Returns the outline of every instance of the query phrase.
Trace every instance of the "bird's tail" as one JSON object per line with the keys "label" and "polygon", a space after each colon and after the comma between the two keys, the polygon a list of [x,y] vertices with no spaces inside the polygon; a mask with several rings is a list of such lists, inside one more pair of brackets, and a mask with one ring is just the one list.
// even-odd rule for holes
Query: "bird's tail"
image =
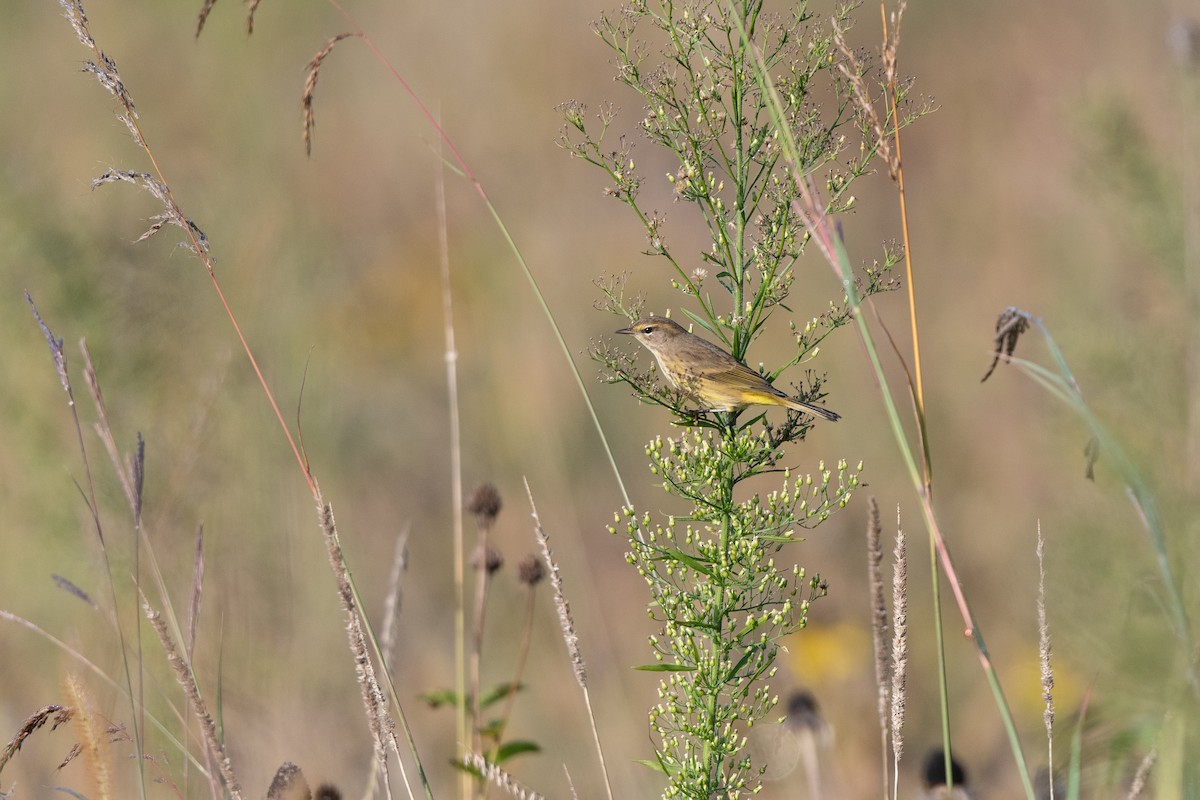
{"label": "bird's tail", "polygon": [[795,410],[813,414],[829,421],[839,421],[840,415],[828,409],[789,397],[786,406]]}

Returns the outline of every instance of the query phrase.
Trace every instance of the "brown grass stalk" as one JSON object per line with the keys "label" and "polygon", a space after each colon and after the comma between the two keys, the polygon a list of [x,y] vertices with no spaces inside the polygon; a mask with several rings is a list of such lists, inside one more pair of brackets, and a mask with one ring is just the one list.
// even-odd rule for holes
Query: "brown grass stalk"
{"label": "brown grass stalk", "polygon": [[68,704],[74,711],[70,721],[77,740],[91,788],[89,796],[101,800],[107,800],[113,796],[113,780],[108,739],[106,733],[107,726],[99,717],[91,698],[83,684],[75,674],[69,673],[64,680],[63,692]]}
{"label": "brown grass stalk", "polygon": [[362,37],[362,33],[344,32],[330,38],[321,49],[317,52],[306,66],[307,73],[302,95],[303,140],[307,154],[311,157],[312,147],[312,138],[315,127],[315,117],[314,108],[315,92],[323,62],[341,41],[353,37]]}
{"label": "brown grass stalk", "polygon": [[[899,112],[897,104],[898,92],[896,67],[901,23],[906,6],[906,0],[900,0],[897,11],[892,15],[892,24],[889,31],[885,0],[881,0],[881,15],[884,38],[883,61],[892,126],[892,137],[894,145],[894,157],[886,150],[890,174],[897,186],[906,273],[906,282],[913,349],[915,388],[919,419],[923,423],[925,411],[918,318],[915,297],[915,278],[912,261],[904,175],[902,159]],[[925,484],[928,492],[931,480],[930,466],[926,459]]]}
{"label": "brown grass stalk", "polygon": [[[142,743],[144,718],[141,674],[136,686],[128,657],[126,636],[117,616],[118,605],[116,584],[99,510],[93,474],[68,368],[62,338],[56,338],[40,314],[29,293],[25,291],[25,297],[50,349],[60,382],[68,398],[68,405],[83,468],[85,488],[81,487],[100,549],[109,595],[110,606],[107,610],[110,615],[119,640],[126,694],[130,701],[131,716],[134,720],[134,737],[139,784],[144,786],[144,772],[142,754]],[[81,22],[72,21],[81,39],[87,34],[85,17],[80,6],[78,15]],[[136,635],[137,653],[141,652],[141,628],[137,626]],[[125,471],[119,458],[113,463],[120,475],[125,476]],[[90,360],[84,346],[85,370],[91,370]],[[101,414],[100,423],[107,430],[107,417]],[[136,523],[140,523],[140,509],[134,513]],[[104,61],[115,72],[115,67],[105,56]],[[141,532],[140,524],[135,524],[135,531]],[[132,115],[132,103],[127,106]],[[135,541],[135,560],[137,551]]]}
{"label": "brown grass stalk", "polygon": [[893,797],[898,797],[899,765],[904,750],[903,726],[905,721],[907,664],[908,649],[907,644],[907,601],[908,597],[906,540],[903,529],[898,526],[894,550],[892,650],[890,697],[891,701],[890,717],[893,760],[893,769],[895,780]]}
{"label": "brown grass stalk", "polygon": [[[121,78],[115,61],[102,52],[91,32],[81,0],[60,0],[60,4],[80,43],[92,53],[84,68],[115,98],[119,107],[117,115],[150,163],[150,172],[111,169],[93,181],[93,188],[119,182],[131,184],[153,196],[162,205],[162,211],[152,218],[152,223],[139,240],[155,235],[169,225],[183,230],[184,245],[201,261],[228,320],[255,375],[259,385],[290,448],[314,499],[323,511],[325,506],[307,462],[283,416],[279,406],[216,274],[209,252],[209,242],[202,230],[184,214],[142,129],[130,93]],[[60,340],[56,340],[43,325],[72,409],[75,403],[66,375],[65,362]],[[175,641],[186,641],[175,618],[156,566],[155,575]],[[103,537],[89,471],[88,476],[89,506],[103,545]],[[135,491],[131,492],[131,469],[119,470],[126,494],[133,497],[135,508],[140,509],[140,499]],[[353,596],[353,582],[345,569],[338,576],[339,593],[345,596],[347,583]],[[367,622],[356,614],[351,624],[360,635]],[[248,25],[252,24],[253,12],[257,2],[249,5]],[[84,452],[82,434],[76,417],[77,434]],[[158,624],[166,631],[166,623],[156,618]],[[360,664],[363,656],[356,652],[356,662]],[[110,447],[110,458],[115,452],[115,447]]]}
{"label": "brown grass stalk", "polygon": [[1156,746],[1150,750],[1142,759],[1136,771],[1127,794],[1127,800],[1135,800],[1140,797],[1146,786],[1148,781],[1149,775],[1157,760],[1158,754],[1158,750]]}
{"label": "brown grass stalk", "polygon": [[60,0],[60,4],[79,41],[91,52],[93,57],[85,63],[85,70],[94,75],[103,88],[113,96],[121,107],[118,118],[126,127],[137,145],[144,151],[153,173],[110,170],[92,181],[93,188],[116,182],[128,182],[149,193],[163,205],[163,211],[153,217],[153,223],[138,241],[155,235],[168,225],[180,228],[184,233],[186,247],[201,261],[224,311],[255,374],[257,380],[302,472],[311,492],[316,496],[315,482],[249,343],[216,275],[207,237],[199,227],[186,216],[178,203],[161,167],[140,126],[132,99],[120,76],[116,62],[103,52],[90,32],[88,20],[81,0]]}
{"label": "brown grass stalk", "polygon": [[168,662],[189,701],[189,706],[198,719],[204,743],[209,753],[210,759],[216,766],[225,790],[233,800],[242,800],[242,791],[223,741],[218,734],[215,722],[202,696],[189,663],[179,650],[161,614],[153,609],[143,596],[143,609],[163,648]]}
{"label": "brown grass stalk", "polygon": [[612,800],[613,796],[611,785],[588,688],[586,665],[581,652],[569,604],[564,593],[560,571],[549,546],[549,539],[541,523],[527,479],[525,485],[535,526],[535,535],[549,574],[563,639],[568,651],[576,681],[581,688],[599,762],[604,779],[607,797]]}
{"label": "brown grass stalk", "polygon": [[[129,183],[149,193],[161,203],[163,211],[152,218],[152,224],[139,240],[155,235],[167,226],[175,226],[183,230],[184,244],[202,263],[215,293],[254,373],[257,381],[285,438],[318,507],[324,510],[324,504],[308,464],[283,416],[279,406],[216,274],[209,252],[209,242],[202,230],[185,215],[176,199],[161,167],[140,126],[136,109],[114,61],[102,52],[91,33],[81,0],[60,0],[60,4],[79,41],[93,54],[84,66],[116,100],[120,107],[118,118],[124,123],[135,142],[144,152],[151,165],[151,172],[110,170],[93,181],[93,188],[119,182]],[[74,401],[66,381],[65,360],[62,355],[61,341],[55,340],[43,326],[55,356],[56,363],[73,407]],[[353,585],[348,572],[344,570],[338,577],[339,593],[344,595],[347,582],[353,595]],[[360,634],[366,621],[356,616],[352,624]],[[168,603],[165,610],[175,630],[179,630]],[[96,506],[93,498],[90,505],[99,531]],[[361,655],[354,656],[361,664]],[[94,493],[89,490],[89,497],[94,498]],[[256,5],[251,3],[250,14]]]}
{"label": "brown grass stalk", "polygon": [[877,710],[880,726],[883,785],[885,796],[888,783],[888,770],[887,747],[889,726],[888,713],[890,702],[890,670],[887,643],[888,626],[887,611],[882,572],[882,525],[876,496],[872,495],[868,499],[867,552],[872,635],[877,693]]}
{"label": "brown grass stalk", "polygon": [[1055,709],[1053,697],[1054,675],[1051,660],[1052,651],[1048,625],[1045,598],[1045,575],[1044,542],[1039,519],[1037,529],[1037,543],[1036,552],[1039,568],[1037,607],[1037,615],[1039,635],[1039,658],[1042,692],[1042,698],[1045,704],[1043,715],[1044,728],[1047,735],[1049,800],[1054,800],[1055,792],[1053,736]]}
{"label": "brown grass stalk", "polygon": [[[407,569],[408,559],[407,543],[409,531],[406,529],[397,539],[385,599],[383,620],[380,627],[379,660],[387,674],[393,665],[393,655],[396,642],[397,622],[400,612],[402,596],[401,588],[403,576]],[[363,794],[363,798],[373,798],[380,773],[380,765],[377,758],[371,757],[369,774]]]}
{"label": "brown grass stalk", "polygon": [[407,544],[410,530],[406,529],[397,537],[384,605],[384,613],[380,628],[380,661],[390,667],[393,661],[393,654],[396,642],[396,629],[402,605],[402,580],[407,570],[409,554]]}
{"label": "brown grass stalk", "polygon": [[478,770],[485,780],[500,788],[517,800],[546,800],[543,796],[521,785],[509,774],[499,766],[489,762],[482,754],[468,752],[462,762],[466,767]]}
{"label": "brown grass stalk", "polygon": [[[61,725],[70,721],[75,712],[73,708],[54,704],[50,704],[43,707],[27,718],[22,725],[0,753],[0,774],[12,757],[18,753],[25,741],[46,724],[52,722],[50,730],[55,730]],[[0,787],[0,797],[6,796]]]}
{"label": "brown grass stalk", "polygon": [[339,600],[346,618],[345,624],[351,652],[354,659],[356,679],[359,685],[377,762],[384,778],[384,784],[390,797],[390,784],[387,766],[387,746],[394,743],[394,723],[386,708],[387,702],[376,677],[353,588],[350,582],[336,527],[331,505],[323,501],[318,492],[318,511],[320,527],[325,540],[328,558],[336,580]]}

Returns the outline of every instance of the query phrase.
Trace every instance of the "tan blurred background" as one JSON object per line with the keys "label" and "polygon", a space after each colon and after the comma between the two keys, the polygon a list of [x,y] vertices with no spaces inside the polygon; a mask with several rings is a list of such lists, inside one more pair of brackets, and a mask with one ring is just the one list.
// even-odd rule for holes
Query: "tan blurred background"
{"label": "tan blurred background", "polygon": [[[1130,450],[1161,498],[1178,566],[1196,554],[1185,365],[1196,344],[1181,228],[1198,210],[1185,191],[1197,165],[1195,75],[1171,56],[1167,32],[1187,3],[960,3],[912,2],[904,21],[900,67],[940,109],[904,134],[937,505],[1035,768],[1045,763],[1036,661],[1034,540],[1039,521],[1048,542],[1049,600],[1059,674],[1061,754],[1080,695],[1091,686],[1098,729],[1086,757],[1095,785],[1108,787],[1106,736],[1162,711],[1159,682],[1173,651],[1155,604],[1160,591],[1144,533],[1106,462],[1085,482],[1082,423],[1011,368],[982,384],[996,314],[1014,304],[1043,317],[1065,351],[1087,398]],[[79,397],[85,397],[77,340],[87,337],[122,447],[147,439],[146,522],[178,609],[187,607],[195,527],[204,524],[207,567],[196,670],[210,696],[223,691],[225,733],[246,791],[259,797],[284,759],[358,796],[371,755],[334,590],[306,488],[203,270],[168,231],[134,246],[156,206],[125,184],[91,192],[88,181],[109,168],[148,170],[94,79],[77,71],[87,56],[53,2],[9,4],[0,34],[0,488],[0,608],[34,621],[118,677],[121,663],[106,619],[53,585],[54,573],[109,604],[96,538],[77,485],[85,478],[64,396],[21,291],[27,289],[67,350]],[[263,3],[248,39],[241,5],[218,3],[201,38],[193,35],[198,4],[94,2],[87,6],[98,43],[118,64],[150,143],[183,208],[210,236],[220,279],[290,423],[306,368],[302,430],[314,471],[337,514],[346,554],[378,621],[396,536],[410,532],[396,678],[437,796],[453,796],[451,714],[422,707],[418,693],[448,685],[453,651],[449,432],[438,261],[436,136],[395,82],[359,42],[343,42],[321,72],[313,157],[300,144],[300,93],[308,59],[347,24],[326,4]],[[644,442],[671,431],[666,416],[599,382],[584,350],[619,324],[594,308],[596,277],[626,271],[653,311],[682,306],[625,208],[601,195],[602,175],[556,148],[558,102],[614,100],[627,131],[640,116],[639,103],[612,80],[611,56],[588,28],[607,3],[354,3],[351,11],[444,125],[481,180],[536,275],[581,370],[635,504],[651,512],[675,510],[645,469]],[[653,757],[644,712],[655,699],[655,678],[629,669],[650,660],[644,586],[623,560],[624,543],[604,530],[622,498],[548,322],[470,183],[446,174],[466,487],[494,481],[506,502],[495,534],[508,563],[497,579],[486,646],[485,684],[508,680],[523,599],[512,568],[534,545],[522,478],[527,478],[564,569],[618,797],[656,797],[659,783],[633,760]],[[822,350],[838,426],[822,425],[790,456],[801,472],[841,458],[865,462],[866,490],[790,555],[831,582],[806,631],[788,640],[776,690],[812,690],[834,733],[827,756],[828,797],[878,797],[878,744],[863,557],[866,493],[877,494],[890,532],[897,507],[914,544],[910,718],[903,782],[913,794],[923,753],[940,742],[925,532],[855,333],[847,329]],[[602,796],[587,724],[543,586],[527,683],[509,732],[545,748],[510,764],[514,775],[550,796],[567,796],[564,764],[582,798]],[[1014,797],[1020,785],[977,659],[947,604],[951,713],[959,755],[980,798]],[[126,702],[41,637],[0,621],[0,741],[39,706],[60,700],[62,676],[81,672],[106,716],[127,722]],[[857,185],[858,211],[842,222],[853,259],[867,264],[900,235],[893,188],[880,174]],[[51,785],[83,786],[81,766],[53,772],[73,737],[39,733],[0,777],[20,797],[46,796]],[[79,403],[116,576],[127,582],[130,517],[91,426],[94,410]],[[822,312],[837,283],[815,256],[803,264],[793,308],[799,321]],[[782,730],[762,732],[756,746],[779,748],[763,797],[806,797]],[[900,292],[877,301],[894,336],[907,343],[906,301]],[[689,252],[690,208],[663,203],[677,252]],[[640,140],[633,152],[651,182],[673,168]],[[877,49],[878,7],[865,6],[854,43]],[[787,347],[783,333],[763,339],[760,359]],[[157,643],[145,642],[157,681],[166,680]],[[1045,348],[1031,337],[1019,351],[1045,363]]]}

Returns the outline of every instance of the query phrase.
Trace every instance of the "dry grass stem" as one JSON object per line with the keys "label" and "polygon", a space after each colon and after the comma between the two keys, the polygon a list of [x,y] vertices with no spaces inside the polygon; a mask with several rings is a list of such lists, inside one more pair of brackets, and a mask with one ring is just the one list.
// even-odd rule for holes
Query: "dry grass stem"
{"label": "dry grass stem", "polygon": [[104,800],[111,797],[113,788],[108,739],[105,733],[108,726],[102,722],[94,709],[94,705],[84,686],[77,676],[71,673],[64,680],[64,695],[74,712],[71,718],[71,726],[76,735],[85,764],[85,771],[92,785],[89,796]]}
{"label": "dry grass stem", "polygon": [[587,685],[587,677],[586,666],[578,643],[578,639],[568,603],[563,591],[560,571],[549,546],[548,536],[541,523],[527,478],[525,484],[535,526],[535,535],[541,550],[549,574],[563,638],[568,650],[576,680],[582,691],[599,763],[604,778],[607,797],[612,800],[613,795],[609,776]]}
{"label": "dry grass stem", "polygon": [[901,0],[897,10],[892,13],[890,32],[886,23],[886,12],[881,1],[881,12],[884,16],[885,23],[884,27],[885,39],[882,50],[882,56],[884,71],[884,81],[892,89],[894,98],[898,75],[896,66],[900,35],[901,24],[907,5],[906,0]]}
{"label": "dry grass stem", "polygon": [[[123,725],[109,724],[106,728],[107,741],[109,745],[120,742],[128,742],[132,740]],[[65,769],[70,763],[83,754],[83,748],[81,744],[76,742],[56,767],[57,772]],[[143,754],[143,760],[153,764],[158,765],[150,756]]]}
{"label": "dry grass stem", "polygon": [[68,404],[74,408],[74,396],[67,369],[65,351],[63,345],[63,339],[55,337],[39,313],[28,291],[24,291],[24,295],[39,327],[47,341],[51,351],[56,371],[63,389],[68,396]]}
{"label": "dry grass stem", "polygon": [[[198,16],[198,21],[195,35],[198,39],[204,28],[208,18],[216,4],[216,0],[204,0],[202,8]],[[254,18],[261,0],[246,0],[246,15],[247,35],[252,35],[254,31]]]}
{"label": "dry grass stem", "polygon": [[893,763],[898,789],[898,766],[902,756],[904,744],[903,733],[906,705],[907,637],[907,569],[906,538],[902,528],[898,526],[894,551],[892,661],[891,670],[891,730]]}
{"label": "dry grass stem", "polygon": [[837,67],[850,85],[856,104],[874,135],[874,146],[878,149],[879,155],[888,166],[889,174],[893,181],[897,179],[899,168],[899,161],[893,154],[891,142],[885,130],[864,78],[866,69],[845,40],[842,28],[835,22],[833,26],[835,46],[843,57],[837,63]]}
{"label": "dry grass stem", "polygon": [[94,427],[107,452],[114,469],[117,474],[130,509],[136,512],[140,505],[139,494],[132,472],[126,468],[126,461],[121,458],[113,433],[96,371],[85,339],[81,339],[79,345],[84,361],[85,381],[97,412],[98,419]]}
{"label": "dry grass stem", "polygon": [[126,455],[126,468],[132,478],[134,493],[134,504],[133,509],[135,527],[140,527],[141,523],[144,494],[145,466],[145,440],[139,431],[136,436],[136,446],[134,452]]}
{"label": "dry grass stem", "polygon": [[192,589],[189,607],[186,650],[190,660],[194,654],[201,603],[205,563],[203,546],[204,536],[204,529],[203,524],[198,524],[196,529],[195,538]]}
{"label": "dry grass stem", "polygon": [[345,32],[335,36],[328,40],[321,50],[316,53],[306,67],[307,74],[302,96],[303,138],[307,154],[311,156],[313,131],[315,127],[315,115],[313,107],[315,91],[324,59],[329,55],[337,44],[346,38],[355,37],[362,38],[362,34],[353,32]]}
{"label": "dry grass stem", "polygon": [[226,792],[234,800],[241,800],[242,792],[223,742],[218,734],[216,725],[200,692],[189,664],[179,651],[160,613],[152,609],[147,601],[143,598],[144,613],[155,631],[164,650],[168,663],[176,675],[177,680],[188,698],[190,707],[199,720],[202,734],[212,762],[216,764]]}
{"label": "dry grass stem", "polygon": [[260,4],[261,0],[247,0],[246,6],[247,22],[247,34],[253,34],[254,24],[254,18]]}
{"label": "dry grass stem", "polygon": [[407,544],[409,533],[407,529],[397,537],[385,603],[380,638],[381,662],[390,667],[396,638],[396,628],[402,602],[402,591],[401,582],[408,565],[408,555]]}
{"label": "dry grass stem", "polygon": [[51,579],[59,589],[63,590],[81,600],[90,606],[93,610],[100,611],[100,609],[96,602],[83,590],[67,578],[52,573]]}
{"label": "dry grass stem", "polygon": [[544,800],[543,796],[522,786],[510,775],[500,767],[491,763],[482,755],[475,753],[466,753],[463,764],[469,768],[477,769],[486,780],[519,800]]}
{"label": "dry grass stem", "polygon": [[541,524],[527,479],[525,485],[531,506],[535,527],[535,536],[541,549],[542,555],[549,574],[562,635],[568,651],[577,683],[583,689],[587,689],[587,675],[586,666],[579,647],[578,638],[568,602],[563,591],[561,575],[549,545],[548,536]]}
{"label": "dry grass stem", "polygon": [[1055,715],[1055,710],[1053,698],[1054,678],[1051,660],[1051,643],[1048,626],[1045,598],[1045,578],[1044,543],[1039,520],[1037,530],[1037,545],[1036,552],[1039,568],[1037,611],[1039,638],[1039,658],[1042,692],[1042,698],[1045,703],[1043,720],[1047,738],[1049,785],[1049,800],[1054,800],[1054,784],[1053,730]]}
{"label": "dry grass stem", "polygon": [[202,7],[198,15],[195,37],[199,38],[204,28],[208,18],[217,0],[204,0]]}
{"label": "dry grass stem", "polygon": [[[59,0],[61,5],[80,42],[93,52],[93,58],[85,62],[84,71],[93,74],[104,89],[115,97],[124,111],[116,116],[126,127],[137,145],[146,151],[152,162],[154,161],[137,121],[138,115],[131,98],[121,78],[115,61],[102,52],[88,30],[88,21],[80,0]],[[164,208],[163,212],[152,216],[153,224],[137,241],[151,237],[168,224],[178,226],[186,232],[188,239],[180,244],[199,256],[207,255],[209,248],[207,238],[200,228],[185,216],[160,176],[156,178],[147,173],[112,169],[92,182],[93,188],[112,182],[123,181],[132,183],[147,191],[161,202]]]}
{"label": "dry grass stem", "polygon": [[868,499],[867,551],[872,634],[877,692],[877,711],[880,721],[884,784],[887,785],[887,750],[889,695],[890,678],[887,642],[888,627],[887,610],[882,571],[882,525],[876,496],[871,495]]}
{"label": "dry grass stem", "polygon": [[[74,708],[51,704],[43,707],[28,718],[22,725],[0,753],[0,773],[29,737],[48,722],[52,722],[50,730],[55,730],[63,724],[70,721],[74,713]],[[5,796],[0,790],[0,797]]]}
{"label": "dry grass stem", "polygon": [[[173,199],[167,186],[148,173],[125,170],[111,169],[91,181],[93,189],[113,182],[128,182],[146,191],[162,203],[165,211],[150,216],[152,223],[134,242],[138,243],[147,240],[161,231],[165,226],[170,225],[181,228],[188,234],[186,240],[178,244],[198,256],[207,256],[210,249],[208,237],[194,222],[186,217]],[[145,142],[138,141],[139,145],[145,147]]]}
{"label": "dry grass stem", "polygon": [[[397,539],[385,603],[379,646],[379,656],[385,670],[390,670],[393,665],[393,655],[396,639],[397,624],[402,600],[401,579],[407,568],[408,560],[407,542],[409,532],[407,528]],[[370,798],[374,796],[380,772],[380,763],[378,758],[372,757],[367,783],[363,797]]]}
{"label": "dry grass stem", "polygon": [[1136,771],[1127,796],[1127,800],[1134,800],[1141,795],[1147,783],[1150,772],[1156,762],[1158,754],[1157,748],[1152,748],[1143,758]]}
{"label": "dry grass stem", "polygon": [[387,744],[394,744],[394,723],[386,708],[387,702],[376,678],[374,666],[371,660],[362,622],[341,549],[331,505],[325,502],[318,492],[318,510],[320,527],[326,543],[327,555],[337,583],[339,599],[346,617],[346,629],[351,651],[354,661],[356,678],[360,688],[377,760],[386,779],[387,773]]}
{"label": "dry grass stem", "polygon": [[116,97],[125,112],[117,116],[129,129],[135,141],[145,152],[155,174],[112,169],[94,181],[93,187],[117,181],[131,182],[155,196],[163,205],[165,211],[152,217],[154,223],[139,240],[147,238],[167,224],[176,225],[185,231],[185,240],[179,244],[200,258],[224,310],[269,404],[313,494],[317,494],[315,483],[288,427],[266,380],[217,279],[209,253],[209,243],[203,231],[185,216],[176,202],[155,157],[138,127],[136,112],[113,61],[100,51],[88,28],[88,22],[80,0],[59,0],[61,5],[80,42],[92,51],[96,61],[86,61],[85,70],[94,73],[104,88]]}

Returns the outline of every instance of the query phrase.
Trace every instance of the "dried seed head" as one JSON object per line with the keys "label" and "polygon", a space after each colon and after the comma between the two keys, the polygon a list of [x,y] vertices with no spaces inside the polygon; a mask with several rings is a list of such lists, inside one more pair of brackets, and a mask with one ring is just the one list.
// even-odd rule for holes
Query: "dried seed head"
{"label": "dried seed head", "polygon": [[504,562],[503,556],[498,549],[489,546],[482,553],[480,548],[476,548],[473,554],[472,561],[473,568],[477,570],[481,568],[485,569],[490,576],[502,567]]}
{"label": "dried seed head", "polygon": [[495,486],[489,483],[485,483],[478,486],[473,492],[466,505],[467,510],[475,515],[481,525],[487,525],[494,521],[502,507],[501,497]]}
{"label": "dried seed head", "polygon": [[816,733],[821,732],[826,726],[814,695],[806,690],[798,690],[789,697],[787,706],[786,725],[795,730],[810,730]]}
{"label": "dried seed head", "polygon": [[965,771],[959,762],[952,756],[950,760],[950,776],[953,781],[947,781],[946,762],[945,752],[941,747],[928,752],[922,770],[922,780],[927,790],[931,791],[948,785],[952,782],[953,786],[958,789],[965,789],[967,781]]}
{"label": "dried seed head", "polygon": [[1002,358],[1007,364],[1011,359],[1019,337],[1027,331],[1032,320],[1032,316],[1016,307],[1009,307],[1002,312],[997,319],[994,340],[993,360],[981,381],[986,381]]}
{"label": "dried seed head", "polygon": [[343,795],[337,787],[331,784],[323,784],[319,786],[314,795],[314,800],[342,800]]}
{"label": "dried seed head", "polygon": [[311,800],[312,794],[300,768],[292,762],[284,762],[277,771],[267,793],[268,800]]}
{"label": "dried seed head", "polygon": [[540,558],[533,553],[525,557],[518,566],[518,576],[520,581],[532,587],[541,581],[545,575],[545,568]]}

